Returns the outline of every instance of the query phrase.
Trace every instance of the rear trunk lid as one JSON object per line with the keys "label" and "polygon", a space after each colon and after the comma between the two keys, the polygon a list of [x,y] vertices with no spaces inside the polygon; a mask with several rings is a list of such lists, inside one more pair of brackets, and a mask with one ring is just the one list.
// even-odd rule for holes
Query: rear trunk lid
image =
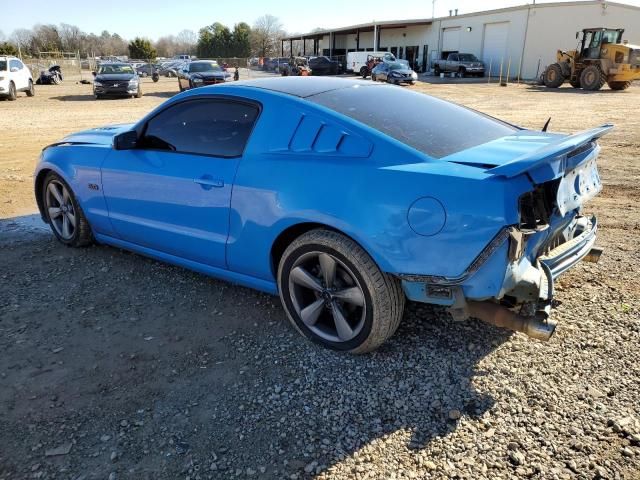
{"label": "rear trunk lid", "polygon": [[552,186],[558,210],[562,217],[567,212],[575,209],[599,193],[602,187],[597,168],[596,161],[600,148],[597,143],[598,139],[611,130],[613,126],[606,125],[570,135],[554,134],[532,131],[521,131],[516,133],[444,158],[450,162],[473,166],[484,169],[486,174],[498,177],[513,178],[525,173],[534,185]]}

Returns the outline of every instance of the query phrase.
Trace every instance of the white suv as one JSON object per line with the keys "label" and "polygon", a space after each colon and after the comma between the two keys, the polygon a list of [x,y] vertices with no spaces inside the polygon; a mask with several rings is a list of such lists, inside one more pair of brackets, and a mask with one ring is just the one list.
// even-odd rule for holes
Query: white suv
{"label": "white suv", "polygon": [[0,97],[8,97],[9,100],[15,100],[17,96],[17,92],[22,91],[26,92],[27,96],[32,96],[35,94],[32,76],[30,70],[24,65],[20,59],[10,56],[0,56]]}

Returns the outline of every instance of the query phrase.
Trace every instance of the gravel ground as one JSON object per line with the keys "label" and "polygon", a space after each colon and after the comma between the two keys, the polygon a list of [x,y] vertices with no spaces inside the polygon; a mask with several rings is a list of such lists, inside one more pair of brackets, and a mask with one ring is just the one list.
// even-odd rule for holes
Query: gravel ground
{"label": "gravel ground", "polygon": [[[567,88],[555,93],[524,86],[503,88],[480,85],[424,85],[415,87],[534,128],[552,114],[552,128],[570,132],[610,120],[619,127],[602,141],[601,171],[606,189],[589,207],[600,219],[599,245],[606,249],[599,265],[583,263],[559,279],[555,317],[560,323],[555,337],[545,344],[474,321],[454,323],[444,310],[411,304],[397,334],[374,354],[356,357],[328,352],[300,338],[288,324],[277,299],[109,247],[99,246],[76,250],[58,245],[36,217],[21,214],[34,209],[23,183],[0,177],[0,192],[22,192],[19,203],[5,205],[0,226],[0,440],[0,479],[184,479],[229,478],[292,479],[517,478],[551,479],[640,478],[640,260],[639,165],[632,163],[640,152],[639,121],[630,111],[640,98],[640,87],[621,94],[582,95]],[[10,157],[0,152],[0,174],[10,167],[26,173],[34,160],[16,147]],[[84,127],[97,113],[85,104],[75,123]],[[24,152],[35,150],[33,137],[21,137],[18,125],[7,136],[24,139]],[[73,122],[67,119],[45,135],[62,134]],[[35,100],[51,106],[59,101],[39,94]],[[44,129],[43,119],[31,116],[32,129]]]}

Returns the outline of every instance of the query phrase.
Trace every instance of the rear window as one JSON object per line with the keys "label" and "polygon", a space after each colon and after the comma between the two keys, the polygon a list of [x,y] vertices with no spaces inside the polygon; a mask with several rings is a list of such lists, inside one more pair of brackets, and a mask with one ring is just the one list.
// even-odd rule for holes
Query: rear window
{"label": "rear window", "polygon": [[380,86],[357,86],[329,91],[307,97],[309,101],[322,105],[365,124],[433,158],[441,158],[458,152],[511,134],[519,129],[508,124],[461,106],[423,94],[399,87],[378,85]]}
{"label": "rear window", "polygon": [[7,61],[5,60],[0,60],[0,71],[6,71],[7,69]]}

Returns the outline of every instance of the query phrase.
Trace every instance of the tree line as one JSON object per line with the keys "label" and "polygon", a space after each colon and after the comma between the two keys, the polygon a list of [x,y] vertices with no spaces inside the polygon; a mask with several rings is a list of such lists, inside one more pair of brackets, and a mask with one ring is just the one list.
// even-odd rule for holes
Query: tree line
{"label": "tree line", "polygon": [[190,30],[182,30],[178,34],[161,36],[154,42],[147,39],[137,37],[130,42],[119,35],[105,30],[99,35],[84,32],[77,26],[64,23],[58,25],[48,24],[39,24],[30,29],[17,29],[7,37],[0,31],[0,54],[9,55],[37,56],[42,52],[80,52],[81,56],[116,56],[127,55],[131,58],[152,59],[158,57],[170,57],[180,54],[196,55],[202,58],[219,58],[260,56],[264,57],[279,54],[279,40],[286,34],[279,19],[270,15],[264,15],[256,20],[252,26],[244,22],[234,25],[232,29],[218,22],[202,28],[197,34]]}

